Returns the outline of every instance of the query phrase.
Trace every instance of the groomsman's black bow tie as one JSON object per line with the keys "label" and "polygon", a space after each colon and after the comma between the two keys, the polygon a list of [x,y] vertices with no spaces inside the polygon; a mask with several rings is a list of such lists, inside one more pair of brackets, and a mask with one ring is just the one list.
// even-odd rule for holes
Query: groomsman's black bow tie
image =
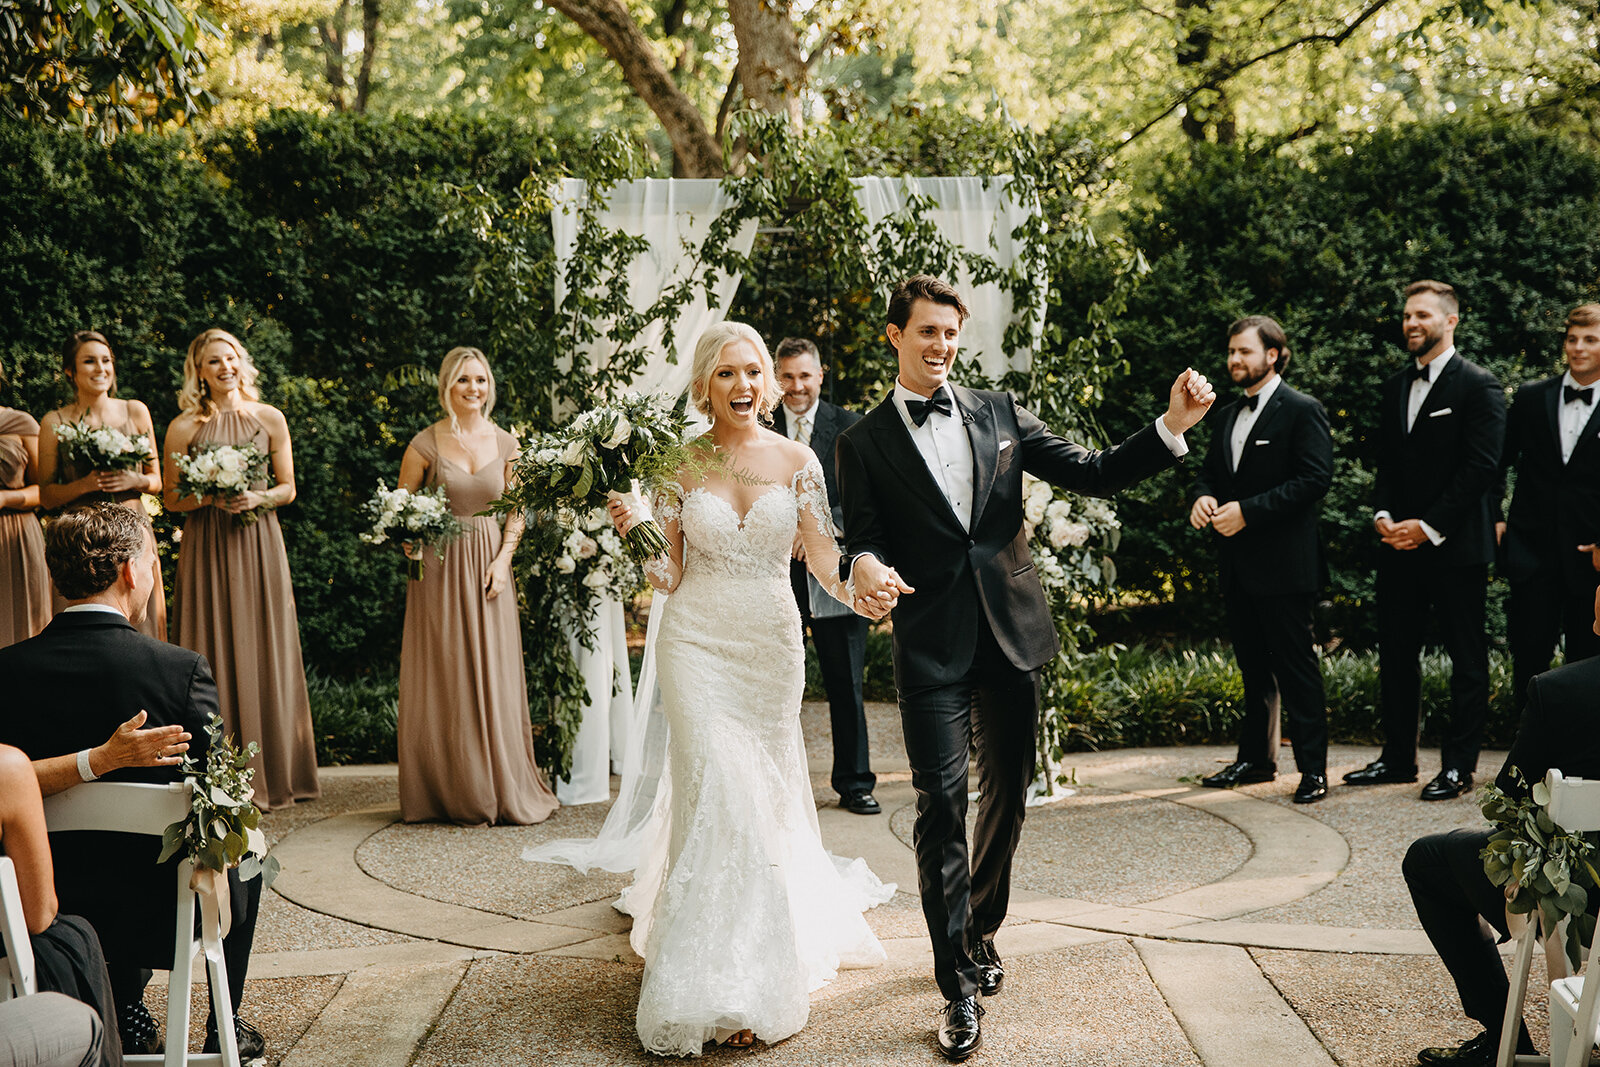
{"label": "groomsman's black bow tie", "polygon": [[906,400],[907,410],[916,426],[920,427],[925,423],[931,412],[937,411],[948,417],[953,417],[953,407],[949,394],[941,390],[933,395],[929,401],[913,400]]}
{"label": "groomsman's black bow tie", "polygon": [[1246,396],[1242,399],[1242,406],[1251,411],[1256,410],[1260,397],[1260,393]]}
{"label": "groomsman's black bow tie", "polygon": [[1594,387],[1577,388],[1572,386],[1563,386],[1564,403],[1570,403],[1574,401],[1580,401],[1587,406],[1593,404],[1593,397]]}
{"label": "groomsman's black bow tie", "polygon": [[1416,366],[1414,363],[1409,369],[1409,379],[1412,381],[1421,380],[1425,382],[1430,380],[1431,365]]}

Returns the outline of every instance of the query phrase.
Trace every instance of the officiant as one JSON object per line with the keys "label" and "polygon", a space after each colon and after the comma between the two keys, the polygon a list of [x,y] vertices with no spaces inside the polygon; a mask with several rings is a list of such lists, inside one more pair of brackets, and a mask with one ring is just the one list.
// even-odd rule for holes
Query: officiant
{"label": "officiant", "polygon": [[[804,548],[796,537],[791,565],[791,582],[804,627],[815,649],[829,706],[833,747],[831,785],[840,797],[840,807],[859,815],[878,815],[882,809],[873,795],[876,780],[871,768],[863,698],[863,675],[868,621],[827,594],[806,571]],[[812,449],[822,465],[834,524],[842,530],[843,516],[833,458],[837,435],[861,416],[820,398],[826,370],[817,347],[810,339],[790,337],[778,344],[774,356],[777,379],[784,395],[774,414],[774,430]]]}

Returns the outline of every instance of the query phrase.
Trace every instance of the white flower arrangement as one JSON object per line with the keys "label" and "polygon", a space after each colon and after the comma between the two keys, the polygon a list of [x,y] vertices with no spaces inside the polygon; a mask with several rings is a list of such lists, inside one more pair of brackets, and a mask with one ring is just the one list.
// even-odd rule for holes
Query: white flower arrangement
{"label": "white flower arrangement", "polygon": [[[178,473],[177,489],[180,496],[193,496],[198,503],[208,496],[224,498],[237,497],[267,479],[270,453],[261,449],[252,442],[238,444],[223,444],[201,447],[197,452],[172,454]],[[262,511],[271,510],[270,504],[233,515],[239,525],[252,525],[258,520]]]}
{"label": "white flower arrangement", "polygon": [[629,599],[643,583],[642,571],[611,522],[605,508],[594,508],[585,512],[560,514],[558,519],[571,527],[551,565],[558,574],[575,576],[576,581],[595,595],[607,595],[620,600]]}
{"label": "white flower arrangement", "polygon": [[391,489],[381,480],[372,497],[362,505],[362,513],[373,522],[371,529],[358,535],[363,542],[376,545],[394,539],[414,546],[406,561],[407,576],[413,580],[420,579],[424,572],[423,548],[433,547],[437,558],[443,559],[443,546],[461,535],[464,528],[451,509],[444,486],[409,491],[402,488]]}
{"label": "white flower arrangement", "polygon": [[1024,476],[1024,528],[1041,582],[1051,599],[1068,598],[1106,591],[1115,583],[1116,571],[1111,555],[1120,541],[1120,523],[1112,506],[1102,499],[1072,496],[1028,475]]}
{"label": "white flower arrangement", "polygon": [[60,423],[55,428],[59,456],[76,468],[93,471],[137,471],[155,456],[150,437],[146,434],[130,435],[119,429],[105,426],[93,427],[81,419],[75,423]]}

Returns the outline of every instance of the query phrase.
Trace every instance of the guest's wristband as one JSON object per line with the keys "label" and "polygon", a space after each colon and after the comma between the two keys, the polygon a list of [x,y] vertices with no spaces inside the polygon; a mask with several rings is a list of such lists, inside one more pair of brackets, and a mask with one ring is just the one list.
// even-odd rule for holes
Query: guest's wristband
{"label": "guest's wristband", "polygon": [[90,763],[90,756],[92,749],[87,748],[78,752],[77,757],[77,767],[81,780],[86,783],[95,781],[100,777],[92,771]]}

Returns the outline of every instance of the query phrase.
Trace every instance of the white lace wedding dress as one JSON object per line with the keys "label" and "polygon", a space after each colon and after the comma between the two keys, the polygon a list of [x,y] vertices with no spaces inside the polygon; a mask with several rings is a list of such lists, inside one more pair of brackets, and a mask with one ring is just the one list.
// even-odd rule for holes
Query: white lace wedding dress
{"label": "white lace wedding dress", "polygon": [[822,846],[799,720],[804,674],[801,626],[787,572],[797,527],[816,568],[838,594],[837,555],[820,466],[814,459],[787,485],[775,485],[756,499],[742,521],[728,501],[703,488],[673,494],[657,504],[657,516],[670,536],[680,527],[684,544],[682,569],[665,561],[651,568],[653,584],[671,591],[656,633],[656,668],[668,737],[666,767],[654,806],[661,813],[619,907],[635,917],[631,943],[645,961],[636,1029],[647,1050],[664,1055],[699,1055],[704,1043],[746,1028],[770,1044],[798,1032],[808,1019],[809,993],[833,978],[840,966],[873,966],[886,958],[861,913],[894,895],[859,859],[849,862],[830,856]]}

